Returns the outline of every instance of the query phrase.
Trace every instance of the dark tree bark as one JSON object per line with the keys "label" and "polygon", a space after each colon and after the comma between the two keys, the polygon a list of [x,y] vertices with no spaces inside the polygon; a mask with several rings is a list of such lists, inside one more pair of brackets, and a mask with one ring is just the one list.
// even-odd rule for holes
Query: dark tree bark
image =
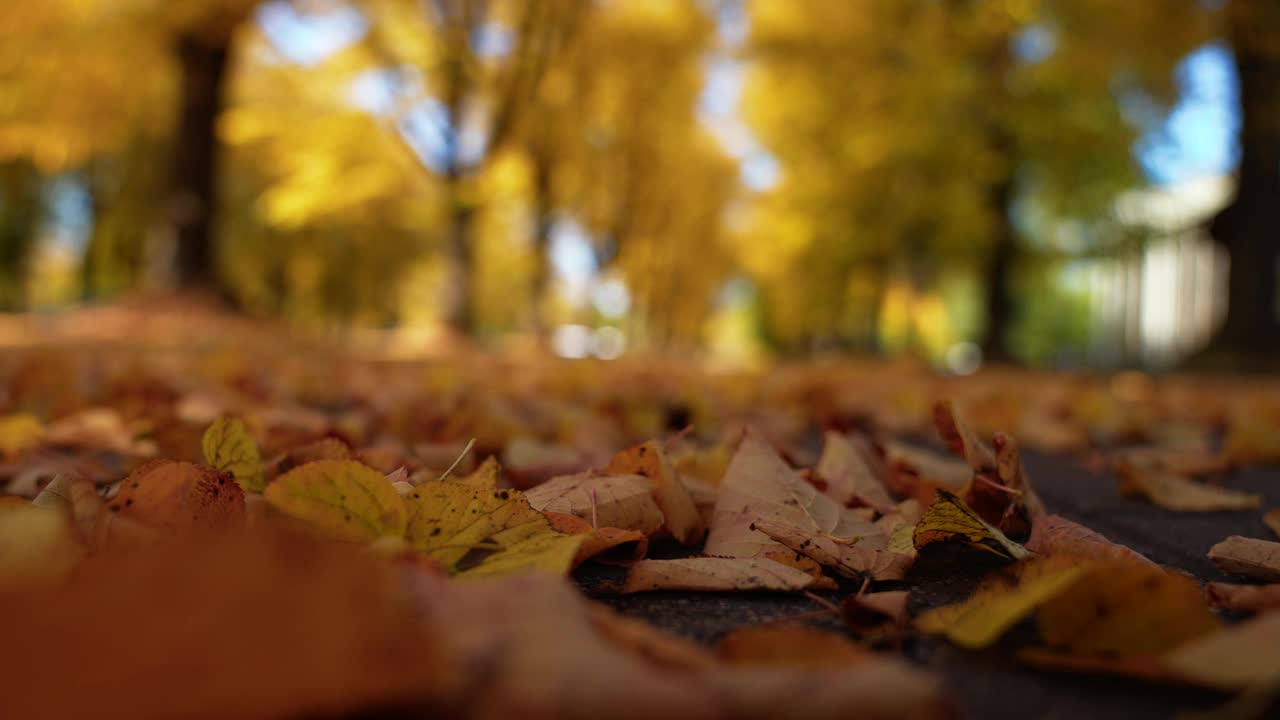
{"label": "dark tree bark", "polygon": [[1275,0],[1233,0],[1229,12],[1229,29],[1239,81],[1242,122],[1240,137],[1241,158],[1237,176],[1237,191],[1232,203],[1211,220],[1210,235],[1227,250],[1230,261],[1226,319],[1211,341],[1210,352],[1224,360],[1249,365],[1249,357],[1266,357],[1280,349],[1280,320],[1277,316],[1277,262],[1280,249],[1280,6],[1271,5]]}
{"label": "dark tree bark", "polygon": [[554,224],[555,201],[551,160],[536,153],[533,159],[534,203],[535,224],[533,240],[534,248],[534,271],[530,289],[529,307],[531,331],[540,336],[545,335],[548,329],[543,309],[551,279],[551,236]]}
{"label": "dark tree bark", "polygon": [[991,211],[998,214],[991,247],[985,259],[984,272],[986,321],[981,346],[984,360],[988,362],[1007,362],[1011,360],[1007,342],[1008,333],[1014,318],[1015,301],[1012,280],[1019,250],[1017,234],[1009,216],[1009,208],[1013,198],[1013,184],[1011,178],[1007,177],[991,188],[989,194]]}
{"label": "dark tree bark", "polygon": [[177,279],[180,287],[219,290],[213,227],[217,204],[217,177],[221,146],[216,134],[216,121],[225,105],[225,90],[229,58],[230,32],[213,38],[204,35],[184,34],[178,38],[177,49],[181,78],[181,105],[177,128],[172,191],[172,219],[177,241],[176,264]]}
{"label": "dark tree bark", "polygon": [[34,168],[24,161],[10,161],[0,165],[0,311],[24,310],[26,304],[27,276],[31,256],[35,246],[35,235],[42,212],[40,180]]}

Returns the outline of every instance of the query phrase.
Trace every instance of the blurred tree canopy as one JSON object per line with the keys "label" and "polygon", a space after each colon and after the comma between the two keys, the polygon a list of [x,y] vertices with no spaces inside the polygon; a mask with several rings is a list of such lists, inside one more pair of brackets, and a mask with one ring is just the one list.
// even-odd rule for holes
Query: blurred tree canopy
{"label": "blurred tree canopy", "polygon": [[[1244,110],[1240,196],[1211,229],[1233,256],[1231,309],[1220,342],[1264,332],[1280,338],[1274,312],[1241,314],[1275,296],[1277,165],[1277,18],[1267,0],[1230,0],[1220,10],[1197,0],[945,0],[941,2],[754,0],[49,0],[12,7],[0,23],[0,141],[0,308],[22,308],[53,183],[71,178],[88,198],[92,220],[75,272],[84,299],[157,283],[212,287],[246,310],[303,320],[369,324],[442,322],[464,333],[527,330],[544,336],[562,322],[616,323],[636,346],[697,346],[728,300],[746,298],[761,335],[777,348],[909,349],[933,356],[970,337],[992,358],[1036,355],[1050,333],[1079,336],[1088,301],[1037,294],[1051,272],[1073,256],[1128,252],[1130,235],[1116,229],[1115,198],[1144,183],[1132,146],[1177,100],[1174,69],[1189,52],[1216,38],[1234,47]],[[780,169],[771,188],[744,186],[741,155],[704,118],[711,69],[726,62],[745,68],[740,111],[745,129]],[[593,312],[554,261],[574,253],[595,277],[621,282],[630,301],[625,314]],[[1090,227],[1088,246],[1064,250],[1050,239],[1064,223]],[[736,13],[749,30],[738,38],[726,24]]]}

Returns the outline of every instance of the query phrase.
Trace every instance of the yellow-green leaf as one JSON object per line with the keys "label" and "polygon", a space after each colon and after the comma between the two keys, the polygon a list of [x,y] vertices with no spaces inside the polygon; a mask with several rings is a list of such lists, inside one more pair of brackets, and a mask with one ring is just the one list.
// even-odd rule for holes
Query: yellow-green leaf
{"label": "yellow-green leaf", "polygon": [[497,490],[465,482],[439,481],[422,484],[405,499],[409,510],[406,538],[414,548],[429,555],[452,571],[467,575],[482,575],[521,569],[534,569],[564,574],[570,569],[574,555],[583,537],[558,534],[543,515],[532,508],[522,494],[513,490]]}
{"label": "yellow-green leaf", "polygon": [[265,486],[262,462],[256,442],[241,419],[224,417],[215,421],[204,433],[202,444],[206,463],[220,471],[231,473],[244,491],[262,492]]}
{"label": "yellow-green leaf", "polygon": [[264,495],[271,504],[284,513],[307,523],[336,538],[356,542],[371,542],[386,536],[403,536],[406,526],[406,508],[392,483],[382,474],[356,461],[342,460],[320,460],[300,466],[283,475],[267,486]]}

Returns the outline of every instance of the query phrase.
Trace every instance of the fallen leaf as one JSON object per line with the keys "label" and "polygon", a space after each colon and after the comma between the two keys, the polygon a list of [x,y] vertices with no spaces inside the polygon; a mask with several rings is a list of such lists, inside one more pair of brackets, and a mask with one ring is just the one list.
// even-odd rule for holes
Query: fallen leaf
{"label": "fallen leaf", "polygon": [[67,516],[55,510],[35,507],[24,501],[20,507],[0,507],[0,587],[23,584],[56,582],[67,577],[80,561],[85,551],[78,541],[76,532]]}
{"label": "fallen leaf", "polygon": [[1229,537],[1215,545],[1209,550],[1208,557],[1221,569],[1225,572],[1268,582],[1280,582],[1280,543],[1254,539],[1235,535]]}
{"label": "fallen leaf", "polygon": [[0,454],[6,458],[11,459],[30,449],[39,445],[44,438],[45,430],[43,424],[35,416],[25,413],[21,413],[0,417]]}
{"label": "fallen leaf", "polygon": [[1233,467],[1234,463],[1224,455],[1203,450],[1192,450],[1154,446],[1138,446],[1115,451],[1111,455],[1111,465],[1127,464],[1135,467],[1167,471],[1178,475],[1199,476],[1225,473]]}
{"label": "fallen leaf", "polygon": [[913,531],[913,544],[917,551],[931,544],[939,542],[960,542],[1010,560],[1016,560],[1028,557],[1032,554],[1022,546],[1014,542],[967,507],[959,497],[946,490],[939,489],[932,504],[928,508]]}
{"label": "fallen leaf", "polygon": [[458,680],[454,666],[446,661],[431,631],[418,618],[393,566],[351,549],[280,535],[229,533],[216,538],[182,536],[154,546],[87,557],[67,584],[0,593],[0,609],[6,617],[23,619],[5,628],[4,651],[25,659],[0,673],[0,707],[5,717],[92,717],[104,720],[186,717],[258,717],[336,716],[399,703],[419,702],[428,709]]}
{"label": "fallen leaf", "polygon": [[843,576],[853,578],[865,575],[877,580],[902,580],[913,563],[915,557],[888,551],[888,537],[873,526],[866,525],[867,534],[856,538],[838,540],[824,535],[807,533],[787,524],[763,519],[753,523],[752,527],[796,552],[804,555]]}
{"label": "fallen leaf", "polygon": [[1026,548],[1036,553],[1051,556],[1070,556],[1082,559],[1109,559],[1155,565],[1151,561],[1129,548],[1112,542],[1100,534],[1084,526],[1057,515],[1041,515],[1033,521],[1031,537],[1026,544]]}
{"label": "fallen leaf", "polygon": [[687,546],[698,545],[703,539],[707,530],[689,492],[664,451],[658,444],[651,441],[622,451],[613,457],[606,469],[608,473],[622,475],[639,475],[647,478],[653,482],[653,495],[664,516],[664,528],[678,541]]}
{"label": "fallen leaf", "polygon": [[447,480],[471,486],[492,489],[496,488],[501,472],[500,465],[495,457],[490,456],[482,464],[469,474],[461,476],[450,475]]}
{"label": "fallen leaf", "polygon": [[210,424],[202,439],[203,455],[207,464],[217,470],[232,474],[243,490],[250,492],[262,492],[266,485],[263,466],[256,442],[243,421],[238,418],[222,417]]}
{"label": "fallen leaf", "polygon": [[814,471],[825,483],[824,493],[841,505],[848,505],[856,501],[880,509],[891,507],[894,503],[881,479],[886,471],[865,440],[827,431],[824,436],[824,444],[822,454]]}
{"label": "fallen leaf", "polygon": [[1065,588],[1038,609],[1038,626],[1041,637],[1050,647],[1077,655],[1116,656],[1152,655],[1164,652],[1217,629],[1219,624],[1207,605],[1197,582],[1185,575],[1167,572],[1156,567],[1134,565],[1130,562],[1094,564],[1084,579]]}
{"label": "fallen leaf", "polygon": [[605,639],[615,646],[619,646],[629,654],[640,657],[650,664],[684,673],[701,673],[714,670],[718,663],[716,657],[706,648],[681,636],[660,629],[644,621],[626,616],[597,601],[588,605],[588,615],[595,630]]}
{"label": "fallen leaf", "polygon": [[717,645],[716,654],[723,660],[732,664],[747,664],[812,668],[861,663],[875,656],[870,651],[836,634],[800,625],[739,627],[723,636]]}
{"label": "fallen leaf", "polygon": [[345,460],[319,460],[298,467],[279,477],[269,484],[263,494],[274,507],[289,516],[302,521],[337,539],[354,542],[372,542],[380,537],[404,535],[407,521],[405,506],[392,484],[384,475],[355,461]]}
{"label": "fallen leaf", "polygon": [[1172,651],[1163,657],[1165,665],[1186,681],[1232,691],[1267,685],[1280,680],[1280,612],[1269,612],[1233,626],[1222,628],[1216,632],[1203,636]]}
{"label": "fallen leaf", "polygon": [[79,538],[94,552],[111,548],[120,549],[143,547],[152,543],[160,536],[158,531],[108,509],[106,501],[99,495],[91,482],[59,476],[54,478],[32,502],[34,506],[58,511],[71,520],[77,530]]}
{"label": "fallen leaf", "polygon": [[528,491],[525,496],[534,509],[544,512],[556,512],[576,515],[600,527],[612,527],[640,532],[650,536],[663,526],[664,516],[653,495],[653,483],[647,478],[635,475],[595,475],[588,472],[575,475],[557,477]]}
{"label": "fallen leaf", "polygon": [[1216,582],[1211,582],[1206,585],[1206,595],[1211,606],[1221,608],[1253,613],[1268,610],[1280,609],[1280,583],[1265,585],[1245,585]]}
{"label": "fallen leaf", "polygon": [[928,611],[915,619],[916,627],[926,633],[943,634],[954,643],[970,649],[982,649],[988,647],[1034,610],[1084,577],[1090,568],[1082,564],[1066,565],[1041,559],[1020,564],[1017,583],[1010,583],[1002,578],[982,586],[965,602]]}
{"label": "fallen leaf", "polygon": [[623,593],[631,593],[664,590],[725,591],[765,590],[770,591],[796,591],[808,589],[835,588],[829,580],[816,578],[802,570],[764,558],[696,557],[691,558],[664,560],[643,560],[631,565],[625,582],[619,591]]}
{"label": "fallen leaf", "polygon": [[452,716],[482,718],[564,718],[588,720],[596,718],[701,718],[721,716],[721,698],[707,685],[703,677],[686,667],[667,668],[629,643],[614,645],[609,634],[598,632],[582,595],[562,579],[538,574],[520,574],[465,583],[430,577],[419,578],[415,585],[421,608],[433,626],[440,629],[440,638],[448,657],[465,684],[454,694],[459,703]]}
{"label": "fallen leaf", "polygon": [[406,499],[408,514],[405,536],[411,546],[439,563],[448,571],[471,576],[478,576],[520,570],[536,570],[556,574],[568,573],[586,537],[556,533],[546,516],[531,507],[521,492],[459,482],[438,481],[421,484]]}
{"label": "fallen leaf", "polygon": [[580,535],[584,537],[573,562],[574,568],[589,559],[613,563],[628,563],[643,559],[647,553],[648,545],[648,537],[639,531],[614,528],[592,528],[589,522],[574,515],[550,512],[545,514],[553,529],[561,533],[571,535]]}
{"label": "fallen leaf", "polygon": [[889,490],[899,497],[914,499],[925,505],[932,503],[935,489],[944,488],[956,492],[962,491],[971,480],[972,471],[966,462],[942,455],[927,449],[914,447],[903,443],[890,441],[886,443],[886,462],[889,468],[885,483]]}
{"label": "fallen leaf", "polygon": [[1232,461],[1248,463],[1273,463],[1280,460],[1280,440],[1277,436],[1277,428],[1273,423],[1253,417],[1254,413],[1240,415],[1232,419],[1223,441],[1222,456]]}
{"label": "fallen leaf", "polygon": [[704,552],[710,555],[733,557],[754,557],[783,547],[777,542],[751,526],[757,521],[768,520],[778,527],[788,527],[805,534],[851,538],[866,524],[853,516],[843,507],[800,478],[758,433],[748,429],[722,480]]}
{"label": "fallen leaf", "polygon": [[889,631],[897,631],[906,625],[909,620],[908,606],[909,592],[904,590],[869,593],[856,593],[848,596],[841,602],[841,615],[847,627],[857,635],[879,634]]}
{"label": "fallen leaf", "polygon": [[1280,509],[1272,510],[1264,514],[1263,519],[1264,522],[1271,531],[1278,537],[1280,537]]}
{"label": "fallen leaf", "polygon": [[1254,509],[1261,506],[1261,496],[1204,484],[1164,470],[1138,467],[1127,463],[1120,463],[1115,467],[1120,480],[1120,490],[1123,495],[1148,499],[1153,503],[1170,510],[1196,512]]}
{"label": "fallen leaf", "polygon": [[117,494],[107,503],[107,509],[125,518],[158,528],[175,529],[196,525],[204,527],[231,527],[243,525],[245,514],[244,493],[231,476],[205,466],[166,460],[154,460],[137,469],[121,482]]}

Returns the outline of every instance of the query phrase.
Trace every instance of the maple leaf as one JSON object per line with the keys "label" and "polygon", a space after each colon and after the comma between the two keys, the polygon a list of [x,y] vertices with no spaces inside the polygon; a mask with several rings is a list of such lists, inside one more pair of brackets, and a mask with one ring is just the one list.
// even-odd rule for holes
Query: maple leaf
{"label": "maple leaf", "polygon": [[261,493],[266,486],[263,465],[256,442],[243,421],[237,418],[222,417],[215,421],[205,432],[202,439],[203,455],[207,464],[217,470],[232,474],[244,491]]}
{"label": "maple leaf", "polygon": [[372,542],[382,537],[401,537],[405,534],[406,520],[405,506],[392,484],[384,475],[356,461],[344,460],[320,460],[299,466],[277,478],[266,487],[263,495],[276,509],[315,528],[336,539],[355,542]]}
{"label": "maple leaf", "polygon": [[704,550],[709,555],[736,557],[752,557],[782,548],[781,544],[751,526],[758,521],[766,520],[811,536],[823,535],[851,539],[866,526],[846,509],[800,478],[755,431],[748,430],[722,481]]}
{"label": "maple leaf", "polygon": [[866,575],[877,580],[902,580],[913,563],[914,556],[890,551],[888,547],[888,537],[872,525],[867,525],[865,534],[847,539],[840,539],[801,531],[790,525],[762,519],[753,523],[752,528],[760,531],[794,551],[802,554],[845,577],[854,578]]}

